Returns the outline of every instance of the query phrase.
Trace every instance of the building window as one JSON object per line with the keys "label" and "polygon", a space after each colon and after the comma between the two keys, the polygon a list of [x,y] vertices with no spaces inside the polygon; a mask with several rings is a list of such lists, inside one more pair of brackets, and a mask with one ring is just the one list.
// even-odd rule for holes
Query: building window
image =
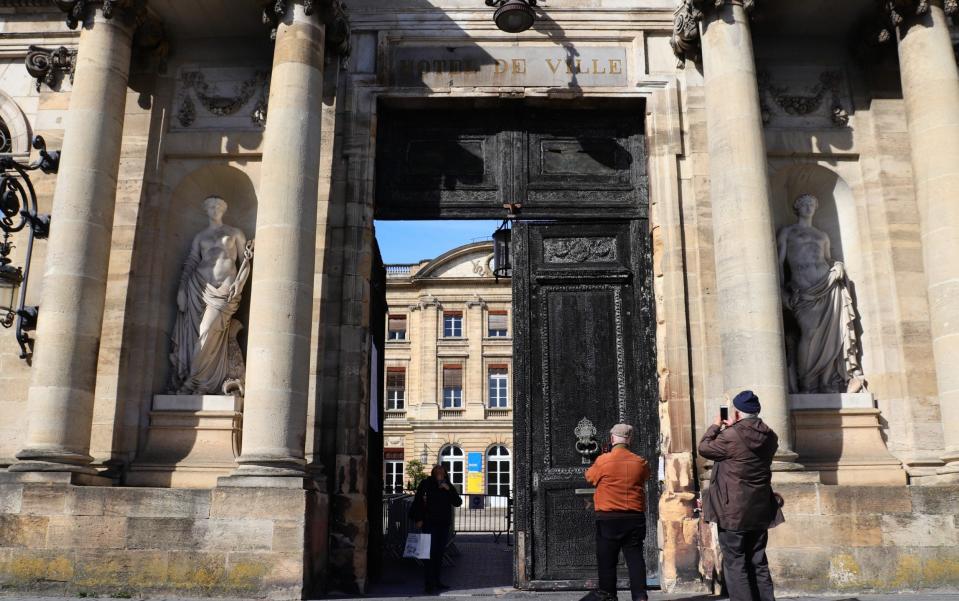
{"label": "building window", "polygon": [[459,409],[463,407],[463,371],[461,365],[447,365],[443,367],[443,409]]}
{"label": "building window", "polygon": [[[388,494],[395,494],[402,493],[404,489],[404,462],[402,458],[398,459],[394,459],[386,458],[384,468],[384,492]],[[389,452],[385,456],[390,457]]]}
{"label": "building window", "polygon": [[487,453],[486,462],[486,494],[493,496],[509,496],[511,487],[511,458],[509,450],[504,445],[497,445],[490,448]]}
{"label": "building window", "polygon": [[462,449],[454,445],[448,445],[441,449],[440,456],[440,463],[446,470],[450,481],[456,488],[458,492],[463,493],[464,471],[464,453]]}
{"label": "building window", "polygon": [[389,411],[397,411],[405,409],[405,368],[387,368],[386,381],[386,390],[387,404],[386,409]]}
{"label": "building window", "polygon": [[489,366],[488,375],[488,408],[494,409],[501,408],[506,408],[509,406],[508,393],[508,368],[504,365]]}
{"label": "building window", "polygon": [[462,312],[445,312],[443,315],[443,336],[447,338],[452,337],[463,337],[463,316]]}
{"label": "building window", "polygon": [[407,317],[404,315],[390,315],[388,318],[388,332],[387,336],[388,340],[406,340],[407,336]]}
{"label": "building window", "polygon": [[508,313],[505,311],[490,311],[488,315],[488,337],[508,337]]}

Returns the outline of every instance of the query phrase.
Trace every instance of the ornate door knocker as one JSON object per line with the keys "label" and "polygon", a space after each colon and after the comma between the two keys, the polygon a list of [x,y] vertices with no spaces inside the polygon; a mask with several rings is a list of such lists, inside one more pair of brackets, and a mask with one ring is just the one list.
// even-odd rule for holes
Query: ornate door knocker
{"label": "ornate door knocker", "polygon": [[582,456],[582,462],[585,466],[591,464],[593,456],[599,453],[599,444],[595,437],[597,433],[595,426],[588,418],[584,417],[578,424],[574,431],[577,441],[575,444],[576,451]]}

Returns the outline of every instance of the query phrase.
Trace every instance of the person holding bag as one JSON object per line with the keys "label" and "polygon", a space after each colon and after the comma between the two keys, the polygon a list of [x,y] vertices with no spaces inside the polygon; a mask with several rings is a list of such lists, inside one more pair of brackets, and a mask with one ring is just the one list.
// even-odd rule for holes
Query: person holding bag
{"label": "person holding bag", "polygon": [[759,418],[761,407],[758,397],[747,389],[732,399],[735,410],[732,418],[726,418],[722,412],[704,434],[698,448],[700,456],[714,461],[710,484],[703,497],[703,519],[718,526],[720,548],[722,552],[724,577],[730,601],[775,601],[774,590],[765,550],[768,538],[768,529],[782,522],[782,498],[771,489],[771,464],[778,446],[778,435]]}
{"label": "person holding bag", "polygon": [[442,561],[452,528],[453,508],[462,506],[462,500],[458,492],[448,479],[446,469],[441,465],[434,465],[428,478],[424,479],[417,488],[410,515],[418,529],[431,535],[430,548],[430,556],[425,568],[425,591],[430,594],[449,588],[441,580]]}

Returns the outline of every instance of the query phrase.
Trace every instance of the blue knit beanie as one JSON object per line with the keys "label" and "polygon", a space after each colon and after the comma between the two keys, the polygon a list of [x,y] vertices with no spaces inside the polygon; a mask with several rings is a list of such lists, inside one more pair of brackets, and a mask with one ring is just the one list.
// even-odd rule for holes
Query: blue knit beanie
{"label": "blue knit beanie", "polygon": [[758,397],[750,390],[745,390],[736,395],[736,396],[733,400],[734,407],[742,413],[755,414],[759,414],[761,407]]}

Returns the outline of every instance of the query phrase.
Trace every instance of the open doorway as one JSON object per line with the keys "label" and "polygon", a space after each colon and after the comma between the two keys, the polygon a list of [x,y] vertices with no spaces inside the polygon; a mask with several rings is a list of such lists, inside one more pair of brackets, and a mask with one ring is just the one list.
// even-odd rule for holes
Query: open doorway
{"label": "open doorway", "polygon": [[[594,456],[583,450],[601,446],[603,433],[620,420],[634,424],[640,434],[639,453],[655,466],[659,432],[651,279],[645,149],[642,103],[611,100],[574,103],[448,101],[415,105],[385,102],[379,107],[376,161],[376,232],[382,251],[392,235],[401,240],[396,255],[384,249],[388,297],[391,279],[399,293],[385,315],[384,485],[394,495],[416,483],[410,465],[442,464],[475,511],[495,509],[504,491],[512,532],[507,583],[529,589],[584,588],[594,575],[592,498],[582,475]],[[492,278],[492,233],[511,205],[522,205],[513,230],[511,279]],[[400,256],[401,251],[486,219],[473,236],[431,257]],[[650,580],[657,576],[656,524],[657,486],[649,483],[647,560]],[[477,435],[473,426],[493,430],[497,422],[508,429]],[[434,234],[420,228],[439,218]],[[390,359],[390,347],[403,350]],[[391,411],[400,420],[391,428]],[[384,516],[385,525],[401,516]]]}

